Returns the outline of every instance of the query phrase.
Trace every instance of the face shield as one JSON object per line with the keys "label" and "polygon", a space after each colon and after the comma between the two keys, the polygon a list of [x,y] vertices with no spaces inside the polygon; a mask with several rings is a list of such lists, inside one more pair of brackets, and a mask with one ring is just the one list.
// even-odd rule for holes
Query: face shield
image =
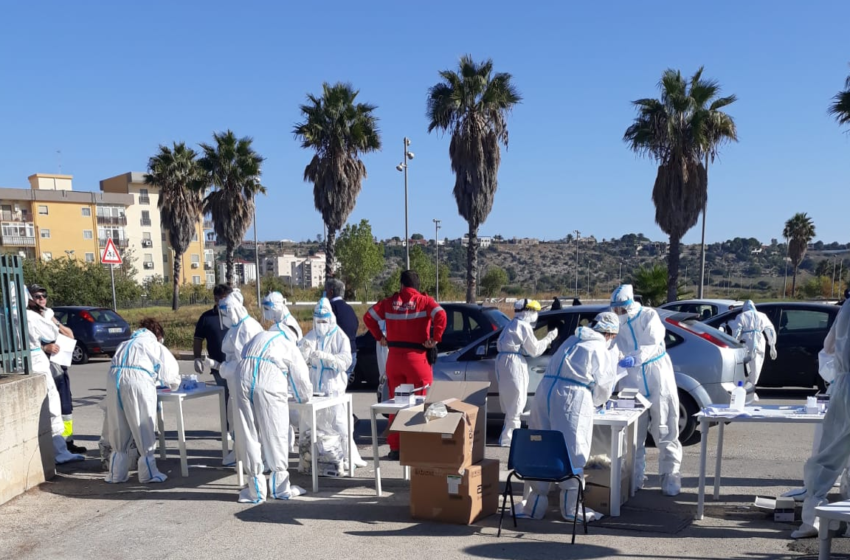
{"label": "face shield", "polygon": [[286,319],[290,312],[284,302],[284,298],[280,292],[271,292],[262,300],[263,317],[265,320],[277,323]]}
{"label": "face shield", "polygon": [[219,312],[219,317],[221,322],[222,328],[228,329],[240,323],[247,315],[247,311],[242,305],[242,297],[238,292],[234,292],[219,302],[218,306]]}
{"label": "face shield", "polygon": [[329,300],[323,297],[314,309],[313,318],[313,327],[317,334],[322,337],[327,336],[336,325],[336,321]]}
{"label": "face shield", "polygon": [[625,323],[629,317],[634,317],[640,309],[640,305],[634,301],[634,293],[632,285],[625,284],[618,287],[613,293],[611,299],[611,310],[619,316],[620,323]]}

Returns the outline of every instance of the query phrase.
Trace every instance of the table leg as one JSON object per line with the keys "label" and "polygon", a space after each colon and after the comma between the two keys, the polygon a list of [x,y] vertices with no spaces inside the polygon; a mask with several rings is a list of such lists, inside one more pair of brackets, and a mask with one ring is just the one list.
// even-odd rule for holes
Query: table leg
{"label": "table leg", "polygon": [[375,474],[375,488],[377,497],[382,497],[382,490],[380,469],[379,448],[378,436],[375,410],[370,407],[371,424],[371,428],[373,447],[373,459]]}
{"label": "table leg", "polygon": [[183,398],[177,398],[177,415],[178,441],[180,454],[181,470],[182,477],[188,477],[188,466],[185,433],[183,411],[182,405],[183,401]]}
{"label": "table leg", "polygon": [[634,466],[638,440],[637,437],[637,422],[633,422],[628,426],[626,435],[627,441],[630,441],[630,447],[626,456],[631,455],[631,469],[629,470],[629,474],[631,482],[630,487],[630,497],[634,497],[637,492],[637,482],[634,475]]}
{"label": "table leg", "polygon": [[705,487],[707,452],[708,437],[709,429],[709,420],[705,417],[701,415],[700,420],[701,443],[700,454],[698,501],[696,520],[702,520],[704,515]]}
{"label": "table leg", "polygon": [[313,492],[318,493],[318,469],[317,450],[316,415],[316,411],[314,407],[311,407],[311,448],[312,470],[312,476]]}
{"label": "table leg", "polygon": [[164,461],[167,457],[166,452],[166,447],[164,431],[165,431],[164,422],[164,406],[161,400],[157,404],[157,419],[159,434],[159,443],[160,459]]}
{"label": "table leg", "polygon": [[354,440],[352,420],[352,399],[349,394],[345,406],[347,421],[347,433],[349,440],[348,451],[349,449],[348,458],[348,463],[349,467],[348,472],[348,477],[354,477],[355,467],[353,463],[354,449],[356,444]]}
{"label": "table leg", "polygon": [[824,518],[819,518],[819,551],[818,560],[829,560],[831,553],[831,539],[829,535],[829,520]]}
{"label": "table leg", "polygon": [[723,450],[724,430],[725,423],[721,421],[718,425],[719,426],[718,439],[716,453],[716,462],[714,478],[714,488],[713,499],[719,501],[721,477],[721,467]]}
{"label": "table leg", "polygon": [[610,517],[616,517],[620,516],[621,500],[621,453],[623,437],[623,429],[611,426],[611,446],[610,450],[611,466],[609,483],[610,493],[609,501],[610,505]]}
{"label": "table leg", "polygon": [[410,467],[408,466],[404,466],[403,469],[403,480],[408,481],[410,481]]}
{"label": "table leg", "polygon": [[227,421],[226,404],[225,398],[223,389],[217,392],[219,393],[220,417],[222,449],[222,458],[224,459],[227,455],[229,450],[228,441]]}

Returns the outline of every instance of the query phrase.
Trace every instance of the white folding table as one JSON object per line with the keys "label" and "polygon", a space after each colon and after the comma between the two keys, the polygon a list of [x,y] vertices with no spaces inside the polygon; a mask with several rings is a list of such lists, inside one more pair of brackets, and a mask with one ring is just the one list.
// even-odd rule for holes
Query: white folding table
{"label": "white folding table", "polygon": [[[625,445],[629,445],[629,451],[634,458],[639,437],[644,437],[638,434],[638,422],[643,415],[648,414],[649,407],[632,409],[611,409],[597,411],[593,416],[593,426],[605,426],[610,428],[610,448],[609,455],[611,460],[610,479],[611,508],[610,517],[618,517],[620,513],[621,478],[622,460],[628,455],[624,450]],[[632,483],[630,487],[630,497],[635,496],[637,483],[634,479],[634,470],[631,471]],[[631,437],[628,436],[631,430]]]}
{"label": "white folding table", "polygon": [[[353,444],[352,399],[350,394],[344,393],[338,396],[331,397],[325,396],[313,396],[308,402],[300,403],[289,401],[289,408],[298,412],[302,422],[309,419],[312,463],[312,475],[313,493],[318,492],[318,462],[316,424],[316,415],[317,411],[340,405],[344,405],[346,409],[347,431],[349,438],[348,468],[347,473],[349,477],[353,477],[354,468],[353,461]],[[237,469],[239,473],[239,486],[243,485],[241,464]]]}
{"label": "white folding table", "polygon": [[188,477],[188,467],[183,410],[183,401],[193,399],[218,395],[219,401],[221,429],[222,457],[226,457],[228,452],[227,431],[227,419],[224,388],[216,385],[201,385],[194,391],[173,391],[166,389],[157,389],[157,396],[158,400],[157,417],[159,436],[159,444],[160,456],[161,460],[166,460],[166,450],[164,430],[164,403],[169,402],[175,403],[176,413],[178,442],[181,465],[181,476]]}
{"label": "white folding table", "polygon": [[843,521],[850,524],[850,500],[823,505],[815,508],[816,514],[819,520],[819,560],[829,560],[831,553],[831,538],[829,532],[829,520]]}
{"label": "white folding table", "polygon": [[[815,424],[823,422],[824,414],[806,414],[804,405],[760,405],[758,406],[746,406],[742,415],[735,415],[731,411],[727,415],[707,415],[704,410],[696,414],[700,421],[701,442],[699,486],[696,519],[700,520],[704,518],[705,485],[709,427],[713,422],[719,426],[716,450],[716,462],[715,466],[713,500],[719,500],[721,472],[725,423],[802,423]],[[723,412],[724,406],[716,405],[710,408]]]}
{"label": "white folding table", "polygon": [[[377,414],[383,414],[394,415],[405,409],[416,405],[405,404],[398,404],[392,399],[387,401],[371,405],[370,409],[374,467],[375,473],[375,483],[376,495],[380,498],[382,495],[378,436],[377,429]],[[403,467],[404,480],[409,480],[409,467]],[[424,397],[419,397],[416,401],[417,405],[424,403]]]}

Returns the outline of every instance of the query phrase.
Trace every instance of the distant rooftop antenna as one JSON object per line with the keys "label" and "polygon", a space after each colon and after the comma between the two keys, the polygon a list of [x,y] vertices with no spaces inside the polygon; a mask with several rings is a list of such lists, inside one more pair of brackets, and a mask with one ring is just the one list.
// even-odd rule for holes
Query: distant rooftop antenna
{"label": "distant rooftop antenna", "polygon": [[57,150],[56,152],[57,154],[57,158],[58,172],[61,176],[62,171],[61,162],[61,150]]}

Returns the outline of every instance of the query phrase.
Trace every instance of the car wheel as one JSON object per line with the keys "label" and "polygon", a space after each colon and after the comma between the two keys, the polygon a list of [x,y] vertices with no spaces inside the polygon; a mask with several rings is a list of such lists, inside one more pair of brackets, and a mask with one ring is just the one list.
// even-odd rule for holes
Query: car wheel
{"label": "car wheel", "polygon": [[697,419],[694,415],[698,413],[699,409],[694,400],[686,391],[679,390],[679,440],[682,445],[687,445],[693,438],[695,434],[697,425]]}
{"label": "car wheel", "polygon": [[86,364],[89,360],[89,356],[87,351],[79,342],[75,347],[72,356],[72,363],[76,365]]}

